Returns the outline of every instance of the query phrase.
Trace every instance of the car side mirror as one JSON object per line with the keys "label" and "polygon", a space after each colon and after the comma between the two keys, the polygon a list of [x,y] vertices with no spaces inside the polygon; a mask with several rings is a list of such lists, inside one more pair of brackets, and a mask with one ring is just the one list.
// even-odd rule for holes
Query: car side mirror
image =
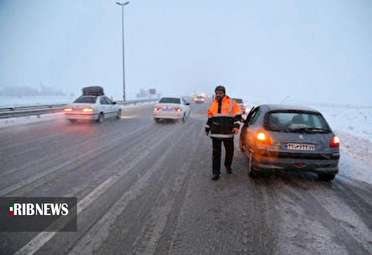
{"label": "car side mirror", "polygon": [[118,103],[116,102],[112,102],[113,105],[116,105]]}
{"label": "car side mirror", "polygon": [[186,102],[185,105],[190,105],[190,103],[188,102]]}

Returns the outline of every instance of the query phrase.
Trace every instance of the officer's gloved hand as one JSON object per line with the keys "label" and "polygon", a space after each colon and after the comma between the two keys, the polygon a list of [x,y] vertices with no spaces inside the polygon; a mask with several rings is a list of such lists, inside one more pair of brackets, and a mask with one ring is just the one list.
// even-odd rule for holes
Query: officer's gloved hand
{"label": "officer's gloved hand", "polygon": [[210,130],[209,128],[205,128],[205,132],[208,137]]}

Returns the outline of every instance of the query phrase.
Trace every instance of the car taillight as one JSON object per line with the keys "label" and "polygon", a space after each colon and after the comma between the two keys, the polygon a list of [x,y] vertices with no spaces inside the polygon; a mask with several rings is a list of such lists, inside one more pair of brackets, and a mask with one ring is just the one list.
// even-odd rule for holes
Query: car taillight
{"label": "car taillight", "polygon": [[333,136],[330,141],[329,144],[330,147],[333,148],[339,148],[340,144],[340,140],[337,136]]}
{"label": "car taillight", "polygon": [[270,145],[272,144],[272,140],[270,136],[264,132],[261,131],[256,134],[256,139],[257,143],[261,144]]}
{"label": "car taillight", "polygon": [[65,108],[64,111],[67,112],[71,112],[72,110],[72,108]]}
{"label": "car taillight", "polygon": [[174,109],[178,112],[182,112],[182,109],[178,107],[177,107]]}
{"label": "car taillight", "polygon": [[91,108],[83,108],[83,110],[81,111],[86,112],[93,112],[93,109]]}

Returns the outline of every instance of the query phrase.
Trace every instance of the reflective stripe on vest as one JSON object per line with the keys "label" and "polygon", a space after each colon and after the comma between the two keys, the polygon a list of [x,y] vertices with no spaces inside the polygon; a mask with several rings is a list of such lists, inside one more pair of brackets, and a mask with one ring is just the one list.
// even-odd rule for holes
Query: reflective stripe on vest
{"label": "reflective stripe on vest", "polygon": [[210,134],[210,137],[219,138],[230,138],[234,137],[234,134],[212,134],[214,133]]}

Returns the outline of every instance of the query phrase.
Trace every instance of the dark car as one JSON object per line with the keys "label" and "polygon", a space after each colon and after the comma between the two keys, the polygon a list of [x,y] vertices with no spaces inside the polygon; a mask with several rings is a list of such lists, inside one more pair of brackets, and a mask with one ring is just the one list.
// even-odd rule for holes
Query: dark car
{"label": "dark car", "polygon": [[269,172],[281,170],[307,171],[317,173],[321,180],[329,181],[333,180],[338,172],[338,166],[340,155],[339,148],[340,140],[334,133],[325,119],[319,111],[310,108],[302,107],[278,105],[260,105],[251,109],[243,125],[240,137],[240,149],[249,157],[248,172],[251,177],[255,177],[259,173],[264,171]]}

